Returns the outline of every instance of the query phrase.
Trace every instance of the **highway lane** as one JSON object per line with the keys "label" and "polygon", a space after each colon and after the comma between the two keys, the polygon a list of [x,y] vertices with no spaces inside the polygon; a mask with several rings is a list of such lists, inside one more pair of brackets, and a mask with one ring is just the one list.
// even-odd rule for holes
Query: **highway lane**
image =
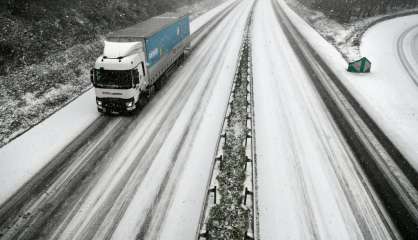
{"label": "highway lane", "polygon": [[[222,122],[223,114],[222,106],[226,107],[229,85],[233,78],[234,68],[239,48],[227,45],[229,40],[239,41],[245,18],[242,13],[246,11],[249,1],[244,1],[225,18],[191,55],[187,61],[172,77],[168,83],[135,118],[102,116],[99,120],[108,123],[95,126],[88,144],[64,161],[68,166],[55,178],[45,182],[48,186],[44,192],[37,194],[18,212],[8,213],[16,217],[8,220],[2,226],[2,239],[49,238],[73,239],[106,238],[123,233],[125,237],[146,236],[169,231],[156,230],[156,226],[160,226],[164,219],[153,211],[154,207],[162,209],[170,216],[175,213],[168,211],[177,180],[185,183],[185,190],[179,200],[184,203],[183,194],[194,207],[198,205],[195,228],[200,211],[199,194],[203,201],[206,168],[205,163],[209,165],[217,136],[210,137],[213,130],[219,128]],[[126,221],[121,217],[125,214],[138,217],[142,214],[142,223],[124,224],[121,231],[118,227],[119,221]],[[194,179],[183,180],[183,168],[186,175]],[[133,202],[134,211],[127,210]],[[186,209],[191,206],[183,204],[181,208]],[[189,234],[194,235],[196,230],[192,230]],[[190,188],[200,190],[189,192]],[[197,179],[204,184],[199,186]],[[193,228],[192,224],[183,227]],[[195,144],[200,141],[199,149]],[[74,145],[83,145],[75,141]],[[171,231],[179,231],[179,227]],[[128,222],[133,223],[128,216]],[[194,212],[190,210],[183,212]]]}
{"label": "highway lane", "polygon": [[307,68],[311,62],[311,56],[301,55],[293,50],[295,45],[304,48],[299,42],[289,38],[293,30],[284,30],[289,26],[285,19],[280,17],[276,0],[260,0],[255,12],[253,50],[255,122],[256,131],[259,221],[260,239],[400,239],[397,231],[365,174],[359,164],[355,155],[335,121],[314,83],[315,79],[323,77],[317,71],[310,71],[318,65]]}
{"label": "highway lane", "polygon": [[[375,210],[373,215],[377,216],[375,224],[366,217],[367,227],[361,229],[363,237],[367,239],[372,237],[391,238],[415,239],[417,235],[418,214],[418,197],[416,185],[418,176],[409,163],[405,158],[371,118],[344,85],[342,81],[345,75],[337,76],[334,72],[318,54],[321,49],[312,49],[313,42],[302,36],[307,34],[304,28],[299,26],[307,23],[299,23],[293,15],[291,22],[284,14],[282,9],[286,9],[286,13],[292,15],[284,1],[272,1],[275,11],[283,32],[309,77],[310,83],[316,90],[338,129],[342,138],[355,158],[351,161],[358,167],[358,173],[352,176],[348,175],[343,178],[350,179],[343,183],[353,183],[356,176],[360,179],[367,194],[363,196],[369,199],[369,206]],[[360,213],[366,212],[360,210],[365,204],[357,204],[351,206],[359,226],[363,226]],[[345,197],[351,202],[361,202],[361,193]],[[354,185],[347,189],[361,190],[362,185]],[[295,64],[291,60],[290,64],[293,69]],[[327,121],[318,121],[320,125]],[[334,147],[330,149],[335,151],[339,149]],[[373,233],[369,236],[366,232]],[[332,158],[333,162],[338,159]],[[350,226],[346,223],[345,228]],[[339,210],[345,212],[344,208]],[[324,126],[319,129],[326,129]],[[309,98],[311,102],[314,98]]]}

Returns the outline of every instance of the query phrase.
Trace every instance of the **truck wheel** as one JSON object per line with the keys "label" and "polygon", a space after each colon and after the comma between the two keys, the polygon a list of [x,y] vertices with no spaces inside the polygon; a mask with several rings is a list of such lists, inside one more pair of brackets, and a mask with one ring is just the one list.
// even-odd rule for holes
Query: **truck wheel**
{"label": "truck wheel", "polygon": [[180,60],[179,65],[181,65],[185,60],[185,56],[184,52],[183,52],[180,57],[179,60]]}
{"label": "truck wheel", "polygon": [[124,113],[128,116],[133,116],[135,112],[135,110],[129,110],[131,111],[127,111]]}
{"label": "truck wheel", "polygon": [[148,98],[152,98],[150,97],[154,96],[155,92],[155,85],[153,84],[150,88],[149,86],[148,93]]}
{"label": "truck wheel", "polygon": [[161,89],[163,84],[164,78],[167,78],[165,77],[167,76],[163,75],[154,83],[155,87],[155,88],[157,91]]}
{"label": "truck wheel", "polygon": [[137,108],[138,109],[142,109],[145,105],[147,103],[147,99],[146,95],[141,92],[139,96],[139,98],[136,104]]}

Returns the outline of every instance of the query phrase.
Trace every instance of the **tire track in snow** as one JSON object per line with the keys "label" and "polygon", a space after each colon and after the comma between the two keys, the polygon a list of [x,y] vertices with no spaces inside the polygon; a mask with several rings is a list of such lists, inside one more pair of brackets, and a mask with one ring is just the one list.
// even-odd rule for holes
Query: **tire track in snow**
{"label": "tire track in snow", "polygon": [[[102,233],[106,233],[111,232],[114,230],[108,231],[105,229],[112,229],[117,224],[109,224],[109,222],[108,221],[104,221],[104,223],[100,225],[102,226],[106,226],[104,228],[100,228],[100,230],[96,231],[90,227],[85,227],[86,231],[94,232],[98,232],[101,237]],[[122,196],[125,204],[131,200],[127,201],[125,200],[130,198],[125,195],[127,194],[119,194]],[[122,213],[127,209],[118,209],[118,211],[114,211],[120,215],[118,216],[122,216],[121,212]],[[87,238],[89,238],[88,234],[86,235],[86,232],[80,231],[80,236],[87,236]],[[194,79],[201,73],[194,73],[196,74],[189,78]],[[187,94],[179,94],[179,96],[183,96],[183,97],[183,99],[187,99],[188,98],[184,98],[184,96],[187,96]],[[109,219],[112,219],[113,214],[109,214],[106,216],[110,216]],[[140,182],[143,180],[137,179],[136,178],[135,182]],[[154,156],[150,156],[149,158],[150,160],[154,158]],[[92,223],[97,222],[102,222],[97,220],[96,221],[92,221]],[[112,205],[114,209],[114,206],[119,204],[112,204]],[[206,51],[203,55],[208,55]],[[170,102],[179,102],[176,100],[172,101]],[[201,63],[201,65],[206,65],[205,63]],[[158,149],[161,147],[157,147],[154,149]],[[144,169],[143,165],[140,169]],[[100,209],[103,211],[103,208],[97,208]],[[164,140],[165,137],[160,138]],[[157,126],[161,125],[162,124],[157,124]],[[128,182],[126,185],[130,185]],[[126,204],[122,206],[126,207]],[[142,153],[138,155],[143,155]],[[148,168],[148,166],[144,167]],[[127,175],[126,173],[125,176]],[[103,234],[106,235],[108,234]]]}
{"label": "tire track in snow", "polygon": [[[185,77],[186,81],[184,81],[186,85],[179,85],[175,87],[182,90],[176,94],[176,98],[168,100],[165,108],[157,108],[160,109],[170,109],[170,111],[160,110],[159,116],[153,119],[159,119],[158,122],[152,122],[152,128],[149,124],[145,129],[153,129],[150,137],[146,140],[144,145],[139,142],[130,145],[137,146],[141,146],[141,150],[136,153],[137,158],[131,165],[128,172],[124,173],[123,177],[114,189],[115,192],[108,195],[113,196],[105,201],[102,207],[96,207],[96,216],[93,216],[91,221],[86,225],[77,225],[72,228],[77,232],[70,232],[64,235],[70,238],[77,238],[78,235],[83,239],[88,239],[97,233],[107,235],[111,235],[119,222],[135,193],[136,188],[138,188],[143,179],[147,175],[155,157],[164,142],[164,140],[171,129],[185,104],[188,96],[192,93],[197,83],[193,80],[198,78],[201,72],[194,72],[192,75]],[[198,65],[206,65],[210,57],[209,46],[202,55],[209,56],[196,64]],[[142,141],[144,138],[138,138],[137,141]],[[114,158],[120,158],[120,156],[111,156]],[[78,219],[83,223],[85,219]],[[126,164],[124,159],[121,164]],[[125,158],[131,157],[128,154]],[[140,120],[137,124],[141,124]],[[114,216],[118,216],[116,219]]]}
{"label": "tire track in snow", "polygon": [[[405,42],[407,36],[409,35],[418,28],[418,25],[414,25],[401,34],[401,35],[398,39],[397,44],[397,48],[398,56],[401,62],[405,69],[406,70],[416,86],[418,87],[418,74],[416,70],[415,66],[413,66],[406,55]],[[412,47],[407,49],[415,51],[415,55],[416,54],[417,49],[415,43]],[[418,35],[418,34],[414,36],[413,43],[417,41]]]}
{"label": "tire track in snow", "polygon": [[[186,153],[181,154],[182,146],[184,146],[186,142],[192,142],[196,133],[197,128],[199,127],[198,123],[202,121],[204,111],[208,103],[209,98],[212,94],[215,83],[212,79],[216,78],[217,73],[222,65],[224,58],[221,53],[227,48],[228,40],[233,33],[232,29],[235,29],[239,22],[240,18],[235,18],[234,23],[230,27],[227,37],[223,39],[222,47],[217,50],[219,52],[217,57],[214,61],[218,63],[218,67],[208,76],[207,81],[201,92],[203,99],[198,103],[188,121],[187,126],[193,126],[193,130],[189,127],[187,129],[182,136],[180,141],[176,148],[176,152],[172,158],[172,165],[166,173],[163,183],[159,189],[159,191],[155,198],[154,204],[147,210],[146,218],[136,239],[157,239],[159,234],[159,230],[163,221],[172,197],[173,192],[175,191],[175,182],[185,163],[183,159],[187,159],[188,149],[184,150]],[[170,192],[164,194],[169,197],[162,199],[161,195],[166,191]],[[173,172],[174,167],[180,168],[178,170]],[[157,217],[155,217],[155,212],[159,213]],[[167,184],[169,180],[171,184]],[[167,189],[167,186],[172,187]]]}
{"label": "tire track in snow", "polygon": [[[163,108],[158,106],[152,106],[154,107],[149,107],[143,110],[146,110],[142,112],[148,112],[150,108],[156,107],[158,110],[157,114],[152,116],[166,114],[160,119],[164,119],[170,114],[164,111],[168,108]],[[177,94],[177,99],[167,99],[161,104],[159,105],[164,105],[171,106],[170,103],[177,103],[181,101],[178,101],[180,97]],[[128,141],[129,139],[129,135],[124,137],[122,141],[121,140],[122,144],[116,146],[112,149],[108,152],[112,152],[117,151],[117,149],[122,147],[124,142]],[[130,132],[134,131],[135,126],[141,123],[139,122],[141,121],[136,121],[136,122],[132,124],[131,129],[126,132]],[[73,212],[77,212],[80,207],[79,204],[75,204],[79,207],[77,208],[73,208],[72,210]],[[138,155],[143,155],[143,150],[147,148],[149,146],[147,145],[141,149],[142,153]],[[87,195],[93,187],[92,186],[89,190],[85,191],[84,195]],[[85,196],[79,199],[80,203],[81,202],[85,200]],[[144,127],[145,129],[150,128],[150,123]],[[151,135],[155,138],[156,132],[155,134],[155,130]],[[114,157],[111,153],[107,158],[112,158]],[[97,183],[97,179],[96,181],[91,181],[93,185]],[[140,143],[136,142],[130,145],[136,145]],[[180,95],[185,94],[184,90]],[[183,85],[179,85],[180,90]],[[148,113],[144,114],[142,115],[147,115]],[[147,142],[151,144],[151,141]],[[99,172],[103,172],[103,170],[101,171],[97,171]],[[171,108],[169,107],[168,107],[169,110]],[[149,104],[152,105],[152,103]],[[120,164],[119,169],[121,165]]]}
{"label": "tire track in snow", "polygon": [[260,237],[267,239],[388,239],[400,237],[393,230],[393,225],[387,225],[388,216],[381,212],[382,206],[370,185],[363,171],[358,166],[357,160],[333,119],[312,81],[321,75],[305,68],[307,57],[301,56],[292,49],[296,44],[290,40],[284,25],[286,19],[278,19],[274,10],[275,1],[262,1],[257,11],[253,47],[255,94],[255,106],[257,125],[257,154],[260,214]]}
{"label": "tire track in snow", "polygon": [[[33,225],[28,228],[28,224],[22,224],[26,227],[23,231],[19,232],[26,236],[33,236],[39,234],[38,230],[44,223],[47,218],[55,211],[52,211],[58,207],[57,205],[64,205],[56,199],[52,200],[50,199],[44,207],[40,207],[41,211],[38,212],[39,216],[44,220],[40,221],[39,219],[31,218],[29,219],[27,212],[23,211],[22,217],[19,217],[20,221],[25,220],[22,222],[34,221],[36,220],[37,224]],[[97,121],[92,125],[100,125],[95,127],[96,131],[100,131],[100,128],[106,126],[110,128],[113,128],[113,132],[118,132],[123,133],[125,128],[130,124],[131,118],[127,120],[126,119],[120,120],[121,118],[118,118],[122,124],[111,125],[107,122],[110,118],[101,117],[100,119],[106,119],[103,124],[97,124],[103,120]],[[100,159],[106,152],[106,146],[101,146],[102,148],[98,149],[96,144],[87,144],[88,151],[92,151],[89,153],[96,156],[95,160],[96,159]],[[58,157],[64,162],[69,163],[64,159],[67,159],[68,155],[73,155],[71,146],[69,147]],[[107,138],[108,141],[112,143],[119,138],[115,134],[109,134],[113,136]],[[77,147],[86,142],[85,138],[79,137],[77,140]],[[77,177],[78,181],[71,180],[73,184],[72,186],[76,186],[77,184],[82,178]],[[91,161],[94,159],[92,158],[87,161],[93,167],[97,162]],[[68,188],[68,185],[64,185],[67,183],[56,182],[56,186],[63,184],[65,187],[62,189]],[[18,207],[13,208],[4,208],[11,212],[15,212]],[[88,173],[90,168],[81,170],[84,174]],[[88,135],[88,139],[94,138],[94,134]],[[42,209],[48,209],[49,214],[45,214],[45,211]],[[46,203],[46,201],[40,200],[39,203]],[[3,235],[3,238],[7,239],[7,236],[11,235]],[[7,227],[9,233],[11,233],[10,228],[11,227]],[[18,225],[14,225],[16,228],[20,224],[21,227],[23,225],[20,223]],[[45,180],[40,181],[45,185]],[[28,195],[33,198],[33,193]],[[75,209],[72,209],[72,213],[76,212]],[[84,135],[87,133],[92,134],[87,130]],[[83,155],[83,153],[79,153],[79,150],[77,154]],[[47,191],[47,196],[51,193]],[[53,203],[54,207],[51,206],[51,202]],[[56,187],[57,190],[62,187]],[[217,25],[215,23],[212,27]],[[76,147],[72,149],[79,149]],[[146,111],[142,111],[143,114]],[[72,154],[68,154],[69,151]],[[79,161],[82,158],[78,158]],[[6,215],[2,215],[3,218]],[[223,15],[222,16],[219,18],[223,18]],[[77,159],[76,157],[72,159]],[[55,170],[58,168],[53,168]],[[32,204],[30,202],[28,205]],[[8,223],[7,225],[12,225]],[[225,12],[221,13],[225,14]],[[64,157],[61,155],[65,155]],[[53,167],[49,167],[49,169]]]}
{"label": "tire track in snow", "polygon": [[[56,157],[52,162],[53,165],[56,162],[61,163],[58,167],[52,166],[54,173],[59,170],[59,174],[47,179],[41,178],[42,184],[46,184],[47,188],[42,190],[39,194],[31,196],[19,210],[19,214],[7,216],[9,219],[2,224],[2,234],[1,239],[16,239],[14,238],[25,239],[38,234],[38,229],[46,222],[53,212],[60,204],[87,175],[94,166],[100,162],[103,155],[103,149],[112,144],[113,140],[110,136],[116,139],[120,136],[123,128],[125,128],[129,121],[125,122],[127,124],[121,124],[122,119],[112,119],[103,117],[98,120],[100,127],[104,127],[103,131],[99,131],[95,126],[93,133],[86,131],[86,133],[92,134],[94,138],[88,146],[78,151],[73,152],[73,144],[78,146],[86,141],[83,135],[83,141],[75,140],[70,146],[69,152],[64,152]],[[51,171],[48,167],[46,168]]]}
{"label": "tire track in snow", "polygon": [[277,2],[273,1],[277,15],[292,46],[312,77],[313,82],[336,123],[356,157],[358,166],[361,166],[361,171],[368,177],[368,182],[365,186],[372,186],[372,190],[376,208],[380,213],[386,227],[390,232],[392,238],[400,238],[398,234],[407,239],[414,239],[418,234],[418,196],[416,187],[418,176],[407,161],[388,138],[382,132],[338,79],[303,38],[285,15]]}
{"label": "tire track in snow", "polygon": [[[362,185],[361,181],[355,180],[358,177],[365,180],[364,175],[359,169],[352,169],[346,164],[342,165],[337,160],[343,158],[337,154],[337,150],[333,148],[327,140],[322,137],[317,137],[321,144],[319,146],[325,158],[323,162],[324,166],[328,166],[331,173],[338,180],[338,184],[334,184],[336,189],[335,196],[345,196],[345,199],[338,203],[340,209],[351,208],[350,215],[346,211],[342,211],[342,216],[348,227],[351,223],[351,214],[354,214],[357,225],[360,231],[353,231],[353,233],[357,232],[357,238],[372,239],[379,234],[374,234],[372,228],[375,227],[367,222],[368,217],[374,218],[372,215],[365,216],[363,211],[374,211],[369,209],[368,197],[364,198],[362,194],[367,193],[367,196],[373,196],[368,187],[364,188],[363,192],[358,190],[355,184],[350,183],[354,182],[359,185]],[[287,111],[283,116],[286,120],[286,129],[289,129],[290,142],[289,145],[292,150],[293,158],[296,160],[293,165],[295,174],[297,177],[297,185],[299,186],[301,198],[302,203],[298,204],[304,209],[304,215],[306,216],[309,235],[314,239],[321,239],[321,235],[319,231],[319,226],[315,224],[323,220],[315,212],[317,207],[314,203],[319,201],[321,197],[316,192],[311,190],[316,187],[311,183],[315,181],[310,173],[305,170],[303,155],[299,153],[305,148],[298,140],[298,134],[292,125],[296,116],[286,107],[287,103],[291,98],[291,96],[280,97],[280,105]],[[297,85],[296,90],[301,93],[301,97],[305,99],[310,113],[308,117],[317,136],[327,136],[329,133],[324,129],[328,128],[327,124],[321,124],[321,121],[333,122],[331,118],[321,120],[322,115],[317,109],[311,98],[319,98],[318,94],[314,96],[307,89],[311,88],[310,84],[302,83]],[[346,156],[354,162],[355,158],[350,153],[349,146],[343,146],[349,156]],[[283,91],[284,86],[276,83],[276,92]],[[270,64],[272,66],[276,65],[273,59],[269,58]],[[275,42],[280,42],[276,35],[274,35]],[[290,63],[282,67],[291,68]],[[335,125],[335,132],[339,132]],[[351,177],[354,174],[356,178]],[[328,238],[333,238],[329,235]]]}

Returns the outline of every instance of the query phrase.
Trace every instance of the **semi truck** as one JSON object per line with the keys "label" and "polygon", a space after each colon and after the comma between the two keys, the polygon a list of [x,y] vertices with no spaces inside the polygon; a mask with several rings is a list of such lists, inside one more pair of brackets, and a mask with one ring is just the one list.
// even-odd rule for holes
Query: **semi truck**
{"label": "semi truck", "polygon": [[141,102],[153,95],[156,88],[160,87],[162,76],[175,66],[184,56],[186,50],[190,45],[190,21],[188,15],[182,15],[175,13],[165,13],[165,14],[151,18],[145,21],[124,29],[116,31],[105,37],[103,54],[97,58],[94,67],[91,71],[91,81],[95,89],[97,108],[99,112],[106,113],[130,113],[134,111]]}

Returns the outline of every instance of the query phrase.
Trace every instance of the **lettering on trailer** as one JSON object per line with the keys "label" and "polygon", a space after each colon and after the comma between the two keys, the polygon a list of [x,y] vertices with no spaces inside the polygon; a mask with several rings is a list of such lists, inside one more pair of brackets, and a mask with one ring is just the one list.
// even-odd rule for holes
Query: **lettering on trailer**
{"label": "lettering on trailer", "polygon": [[149,54],[148,58],[151,59],[152,59],[158,56],[159,54],[159,49],[158,48],[154,48]]}

